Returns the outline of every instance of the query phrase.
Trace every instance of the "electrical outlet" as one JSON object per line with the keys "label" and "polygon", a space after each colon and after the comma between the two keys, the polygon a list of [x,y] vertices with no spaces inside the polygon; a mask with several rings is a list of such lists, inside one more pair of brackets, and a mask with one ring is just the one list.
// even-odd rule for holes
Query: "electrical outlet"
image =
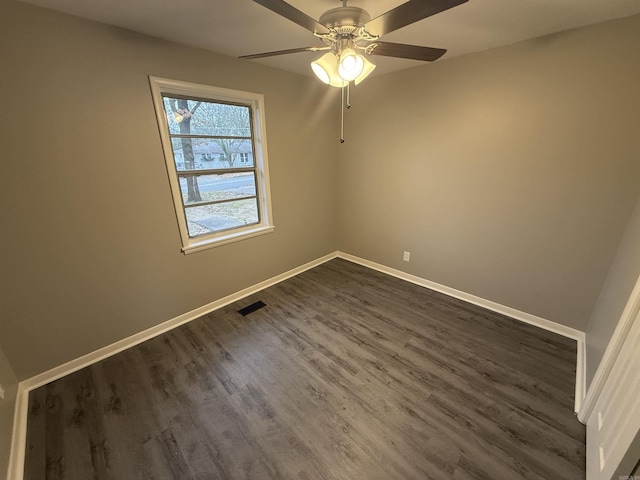
{"label": "electrical outlet", "polygon": [[403,256],[403,261],[408,262],[410,261],[410,252],[404,251]]}
{"label": "electrical outlet", "polygon": [[1,384],[0,385],[0,400],[4,400],[5,393],[3,388]]}

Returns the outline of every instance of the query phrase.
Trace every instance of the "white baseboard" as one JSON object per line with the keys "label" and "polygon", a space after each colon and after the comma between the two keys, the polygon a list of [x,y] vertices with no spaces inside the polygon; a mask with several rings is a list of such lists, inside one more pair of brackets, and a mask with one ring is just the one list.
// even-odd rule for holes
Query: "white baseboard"
{"label": "white baseboard", "polygon": [[283,273],[169,320],[30,378],[19,383],[15,409],[11,451],[8,472],[8,480],[23,480],[27,428],[28,398],[30,391],[118,353],[232,303],[338,257],[445,294],[561,335],[577,341],[577,367],[575,411],[579,411],[584,395],[585,380],[584,343],[585,336],[583,332],[446,286],[379,264],[342,252],[334,252]]}
{"label": "white baseboard", "polygon": [[579,412],[585,395],[585,347],[585,333],[579,330],[503,305],[435,282],[352,255],[342,252],[337,252],[338,257],[427,288],[507,316],[514,319],[575,340],[577,344],[576,374],[574,411]]}
{"label": "white baseboard", "polygon": [[12,441],[8,472],[8,480],[22,480],[24,473],[28,404],[28,396],[30,391],[95,363],[141,343],[225,306],[285,280],[337,257],[337,251],[302,265],[235,293],[227,296],[116,342],[23,381],[19,382],[15,408]]}

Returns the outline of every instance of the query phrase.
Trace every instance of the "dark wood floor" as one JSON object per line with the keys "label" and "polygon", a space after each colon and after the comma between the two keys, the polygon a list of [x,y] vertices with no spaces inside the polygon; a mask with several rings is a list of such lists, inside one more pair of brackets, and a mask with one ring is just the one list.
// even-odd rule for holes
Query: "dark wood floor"
{"label": "dark wood floor", "polygon": [[[355,479],[359,480],[456,479],[514,480],[519,479],[569,480],[585,478],[585,430],[573,414],[576,342],[342,260],[334,260],[30,393],[25,479]],[[267,306],[244,317],[236,310],[261,299]]]}

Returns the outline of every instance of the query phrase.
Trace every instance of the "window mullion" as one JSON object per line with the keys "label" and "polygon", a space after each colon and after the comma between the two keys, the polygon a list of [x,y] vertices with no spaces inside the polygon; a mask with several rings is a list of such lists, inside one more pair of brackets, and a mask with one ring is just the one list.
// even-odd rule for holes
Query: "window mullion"
{"label": "window mullion", "polygon": [[202,206],[218,204],[227,203],[235,201],[250,199],[256,199],[259,197],[256,195],[250,195],[252,196],[237,197],[226,199],[220,200],[216,200],[205,202],[201,202],[190,204],[184,204],[184,209],[189,208]]}
{"label": "window mullion", "polygon": [[199,134],[184,134],[170,133],[170,138],[193,138],[202,139],[235,140],[251,140],[253,137],[239,136],[222,136]]}
{"label": "window mullion", "polygon": [[183,178],[196,176],[213,175],[220,175],[230,173],[247,173],[256,171],[256,167],[242,167],[240,168],[235,168],[213,169],[189,170],[177,170],[176,172],[178,176]]}

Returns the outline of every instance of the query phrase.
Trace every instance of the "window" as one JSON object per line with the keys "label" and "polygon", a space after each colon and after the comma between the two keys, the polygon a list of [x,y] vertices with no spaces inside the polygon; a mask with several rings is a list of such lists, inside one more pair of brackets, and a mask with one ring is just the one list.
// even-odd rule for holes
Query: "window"
{"label": "window", "polygon": [[263,99],[263,95],[158,78],[150,77],[150,81],[171,188],[184,251],[188,253],[273,231],[270,206]]}

